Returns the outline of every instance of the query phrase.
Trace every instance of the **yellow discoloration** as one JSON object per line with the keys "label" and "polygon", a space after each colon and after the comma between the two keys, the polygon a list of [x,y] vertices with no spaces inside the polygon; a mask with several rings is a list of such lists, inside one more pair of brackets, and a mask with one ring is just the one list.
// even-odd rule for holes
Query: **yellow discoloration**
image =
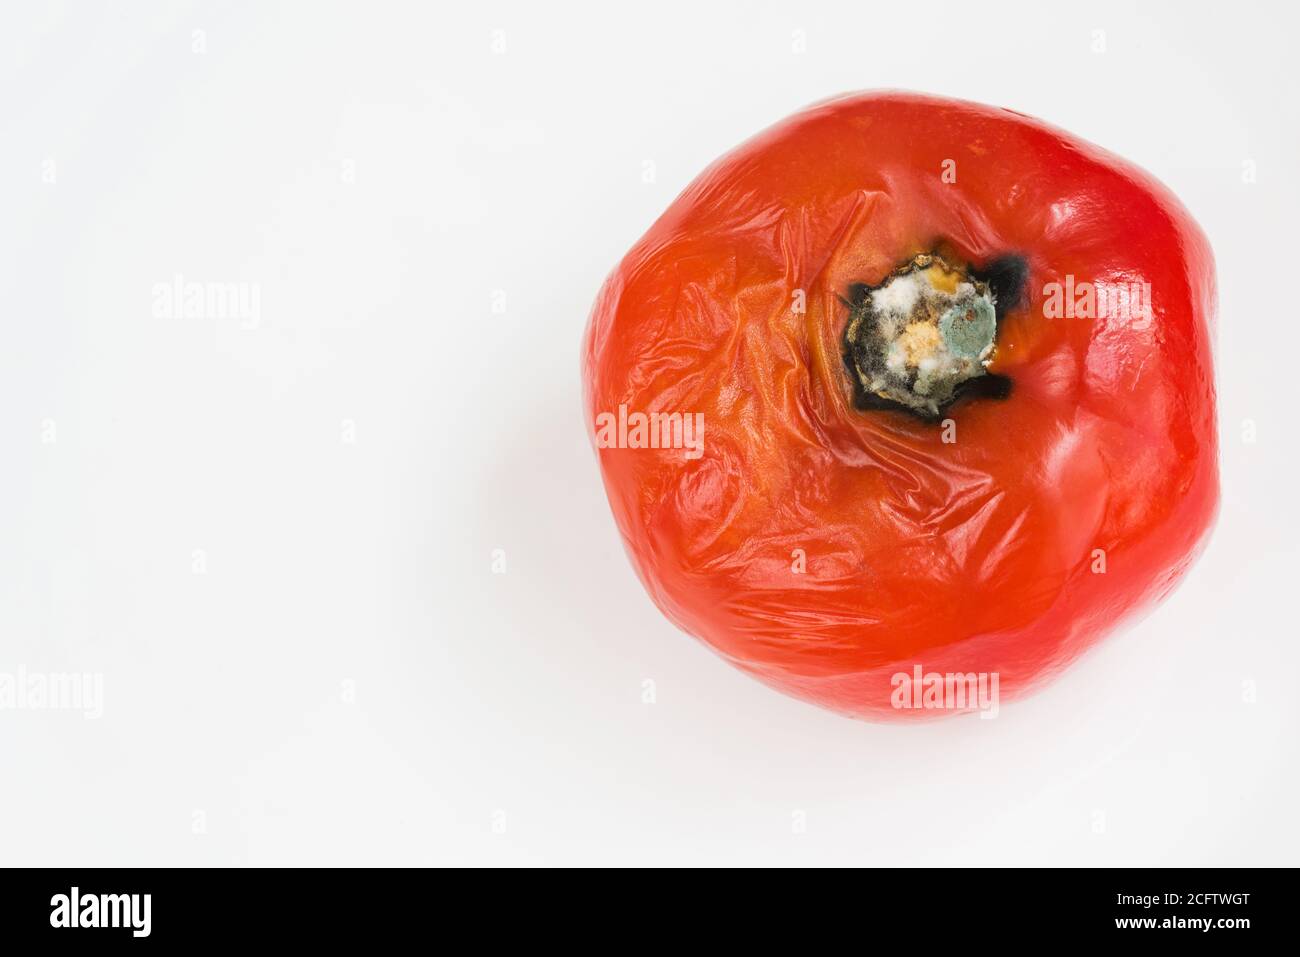
{"label": "yellow discoloration", "polygon": [[949,295],[955,294],[962,277],[958,272],[946,270],[942,265],[936,263],[925,270],[924,275],[932,288]]}
{"label": "yellow discoloration", "polygon": [[908,366],[916,366],[923,359],[933,356],[938,352],[941,344],[941,334],[936,326],[926,322],[915,322],[908,325],[898,340],[898,344],[902,347]]}

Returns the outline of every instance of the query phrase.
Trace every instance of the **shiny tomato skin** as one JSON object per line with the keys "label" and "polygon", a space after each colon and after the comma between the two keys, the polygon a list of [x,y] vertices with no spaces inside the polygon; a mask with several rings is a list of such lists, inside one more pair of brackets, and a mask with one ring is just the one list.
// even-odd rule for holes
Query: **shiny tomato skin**
{"label": "shiny tomato skin", "polygon": [[[1216,417],[1211,345],[1216,295],[1212,252],[1202,233],[1172,194],[1142,170],[1061,130],[1005,109],[890,91],[838,97],[792,116],[719,159],[683,192],[608,278],[592,312],[583,347],[584,408],[593,438],[598,416],[620,409],[704,414],[702,453],[691,459],[680,449],[597,448],[606,492],[630,558],[654,601],[671,620],[738,667],[776,688],[845,715],[871,719],[934,717],[935,711],[898,708],[890,695],[899,672],[997,673],[1004,701],[1044,682],[1109,632],[1166,596],[1201,549],[1218,508]],[[1008,399],[958,401],[937,424],[902,411],[859,410],[842,355],[847,289],[856,283],[878,284],[901,263],[938,245],[974,267],[1011,254],[1028,265],[1025,299],[1001,319],[992,371],[1012,380]],[[1046,318],[1048,289],[1070,282],[1149,284],[1149,317]]]}

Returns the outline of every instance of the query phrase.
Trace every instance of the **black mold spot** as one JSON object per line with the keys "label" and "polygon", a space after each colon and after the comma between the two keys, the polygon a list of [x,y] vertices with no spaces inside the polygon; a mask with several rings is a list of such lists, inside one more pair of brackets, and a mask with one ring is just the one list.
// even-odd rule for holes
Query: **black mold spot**
{"label": "black mold spot", "polygon": [[972,271],[972,276],[988,285],[994,295],[996,320],[999,324],[1007,312],[1025,304],[1029,270],[1028,263],[1024,256],[1017,254],[1006,254],[993,260],[982,269]]}
{"label": "black mold spot", "polygon": [[999,374],[985,373],[987,374],[966,381],[960,384],[957,389],[957,398],[980,398],[998,400],[1003,400],[1009,397],[1013,390],[1013,380],[1006,376]]}

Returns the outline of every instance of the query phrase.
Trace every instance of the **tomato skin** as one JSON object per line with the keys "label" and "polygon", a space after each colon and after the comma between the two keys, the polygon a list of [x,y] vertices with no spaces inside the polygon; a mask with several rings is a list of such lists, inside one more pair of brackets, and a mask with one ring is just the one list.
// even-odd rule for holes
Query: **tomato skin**
{"label": "tomato skin", "polygon": [[[681,449],[597,448],[607,494],[631,559],[653,600],[671,620],[744,671],[787,693],[859,719],[915,719],[946,712],[895,707],[891,679],[899,672],[998,673],[1002,699],[1014,698],[1054,675],[1100,638],[1166,596],[1204,545],[1218,502],[1216,415],[1211,345],[1216,295],[1212,252],[1202,233],[1173,195],[1141,169],[1041,122],[1003,109],[892,91],[844,96],[797,113],[718,160],[682,193],[609,277],[592,312],[583,348],[584,406],[593,438],[600,414],[620,409],[704,414],[703,452],[692,460]],[[901,263],[940,244],[973,266],[1013,253],[1028,262],[1027,298],[1001,320],[992,370],[1014,383],[1009,399],[960,401],[945,412],[949,430],[903,411],[857,410],[842,353],[846,290],[855,283],[877,284]],[[1049,288],[1149,283],[1150,317],[1045,318]]]}

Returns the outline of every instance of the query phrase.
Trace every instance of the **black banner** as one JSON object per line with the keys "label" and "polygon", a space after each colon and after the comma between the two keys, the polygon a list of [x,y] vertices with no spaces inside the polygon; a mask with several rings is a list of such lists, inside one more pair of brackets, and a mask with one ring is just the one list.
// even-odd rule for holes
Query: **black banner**
{"label": "black banner", "polygon": [[[14,869],[0,872],[0,934],[7,944],[30,942],[147,947],[152,943],[320,942],[324,944],[397,942],[437,926],[487,929],[491,935],[533,927],[537,943],[623,925],[628,939],[651,938],[700,923],[737,941],[755,934],[766,940],[785,932],[806,938],[810,930],[861,935],[865,943],[884,930],[916,937],[972,933],[971,941],[1130,938],[1148,944],[1210,940],[1229,946],[1249,941],[1255,932],[1284,930],[1282,911],[1295,879],[1291,870],[867,870],[763,880],[762,890],[746,888],[749,878],[738,875],[676,875],[656,890],[653,875],[601,880],[594,893],[579,874],[566,901],[539,892],[530,875],[451,874],[433,870]],[[708,897],[690,884],[709,881]],[[725,902],[711,913],[704,901]]]}

